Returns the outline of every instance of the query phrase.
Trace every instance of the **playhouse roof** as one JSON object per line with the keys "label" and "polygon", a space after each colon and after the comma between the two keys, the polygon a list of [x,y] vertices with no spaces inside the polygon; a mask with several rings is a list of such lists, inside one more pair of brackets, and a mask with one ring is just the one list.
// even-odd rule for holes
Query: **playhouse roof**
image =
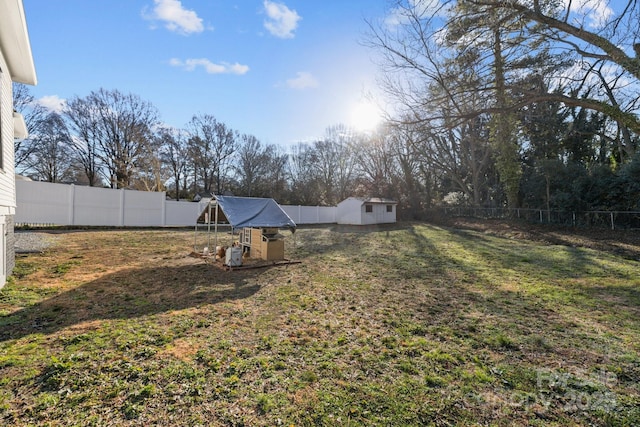
{"label": "playhouse roof", "polygon": [[213,206],[217,202],[220,209],[218,213],[218,222],[226,221],[234,228],[256,227],[257,228],[280,228],[289,229],[293,231],[296,229],[296,224],[273,199],[269,198],[235,197],[236,196],[215,196],[212,200]]}

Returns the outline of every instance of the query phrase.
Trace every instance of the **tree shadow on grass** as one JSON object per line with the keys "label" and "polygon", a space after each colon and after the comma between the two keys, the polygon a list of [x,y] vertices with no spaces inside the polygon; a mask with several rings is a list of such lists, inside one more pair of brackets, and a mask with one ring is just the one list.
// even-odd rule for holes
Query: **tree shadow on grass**
{"label": "tree shadow on grass", "polygon": [[163,266],[156,268],[128,269],[107,275],[4,316],[0,316],[0,342],[25,336],[34,333],[50,334],[67,327],[89,321],[109,319],[133,319],[144,316],[227,301],[247,298],[255,294],[261,287],[255,280],[260,270],[235,271],[229,272],[204,264],[197,264],[174,267]]}

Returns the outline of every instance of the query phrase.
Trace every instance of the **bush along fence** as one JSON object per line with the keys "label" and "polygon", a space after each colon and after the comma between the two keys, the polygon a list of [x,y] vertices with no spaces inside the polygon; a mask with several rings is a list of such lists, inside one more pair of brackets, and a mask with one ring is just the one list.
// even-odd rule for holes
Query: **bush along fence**
{"label": "bush along fence", "polygon": [[445,216],[470,217],[488,219],[520,219],[530,222],[578,227],[610,228],[611,230],[622,229],[640,229],[640,211],[586,211],[578,212],[551,210],[535,209],[480,208],[467,207],[441,207]]}

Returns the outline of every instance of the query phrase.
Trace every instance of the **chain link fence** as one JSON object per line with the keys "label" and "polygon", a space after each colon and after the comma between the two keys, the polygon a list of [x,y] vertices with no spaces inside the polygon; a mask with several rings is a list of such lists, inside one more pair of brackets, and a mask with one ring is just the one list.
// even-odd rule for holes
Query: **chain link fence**
{"label": "chain link fence", "polygon": [[520,219],[530,222],[588,228],[608,228],[612,230],[623,229],[640,229],[640,211],[589,211],[577,212],[550,210],[534,209],[481,208],[464,207],[441,207],[445,216],[473,217],[487,219]]}

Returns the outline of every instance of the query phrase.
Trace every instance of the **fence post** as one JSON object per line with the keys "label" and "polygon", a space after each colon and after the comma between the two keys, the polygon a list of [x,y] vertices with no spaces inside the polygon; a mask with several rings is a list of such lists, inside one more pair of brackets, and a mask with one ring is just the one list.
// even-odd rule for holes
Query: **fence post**
{"label": "fence post", "polygon": [[614,212],[612,212],[610,213],[611,225],[611,229],[614,230],[615,230],[614,221]]}
{"label": "fence post", "polygon": [[161,192],[162,196],[161,201],[161,226],[166,226],[166,200],[167,202],[166,195],[166,191],[162,191],[164,192]]}
{"label": "fence post", "polygon": [[125,214],[125,196],[124,189],[120,189],[120,213],[119,224],[120,226],[124,226]]}
{"label": "fence post", "polygon": [[68,225],[72,225],[70,226],[76,225],[74,224],[75,212],[75,188],[74,184],[71,184],[69,190],[69,197],[68,218]]}
{"label": "fence post", "polygon": [[572,212],[572,223],[573,227],[576,227],[576,213],[574,212]]}
{"label": "fence post", "polygon": [[543,211],[541,210],[539,211],[540,223],[543,223]]}

